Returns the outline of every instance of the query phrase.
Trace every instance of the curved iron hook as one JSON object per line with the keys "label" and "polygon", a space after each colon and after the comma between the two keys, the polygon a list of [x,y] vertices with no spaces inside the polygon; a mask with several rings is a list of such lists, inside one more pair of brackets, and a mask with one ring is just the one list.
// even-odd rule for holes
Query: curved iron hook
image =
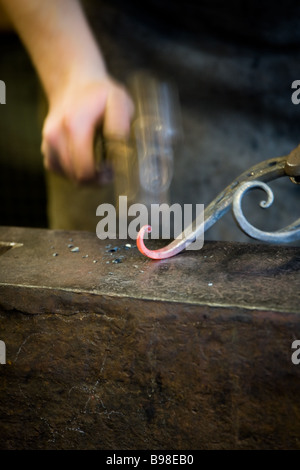
{"label": "curved iron hook", "polygon": [[[163,259],[171,257],[177,254],[185,249],[213,225],[233,206],[233,210],[234,216],[241,229],[251,237],[261,240],[272,242],[288,242],[300,239],[300,218],[292,224],[276,232],[264,232],[257,229],[250,224],[246,219],[241,209],[241,201],[244,194],[254,187],[259,187],[266,191],[268,196],[268,200],[261,203],[261,207],[269,207],[273,200],[273,194],[271,190],[265,183],[284,176],[289,176],[293,182],[298,183],[298,178],[300,165],[299,160],[300,150],[299,146],[287,156],[272,158],[255,165],[243,173],[221,192],[206,208],[204,212],[204,221],[197,223],[197,219],[174,240],[170,244],[163,248],[155,250],[151,250],[146,247],[144,243],[144,234],[151,231],[151,226],[148,225],[141,228],[137,237],[137,247],[141,253],[153,259]],[[296,160],[298,166],[293,162]]]}

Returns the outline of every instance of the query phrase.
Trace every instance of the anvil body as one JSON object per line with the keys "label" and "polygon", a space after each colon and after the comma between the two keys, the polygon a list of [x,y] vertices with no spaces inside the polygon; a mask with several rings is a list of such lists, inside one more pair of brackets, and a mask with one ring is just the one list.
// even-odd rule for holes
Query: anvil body
{"label": "anvil body", "polygon": [[[1,364],[0,401],[0,449],[175,449],[298,449],[300,440],[300,366],[292,362],[292,342],[300,338],[300,248],[242,243],[206,242],[201,250],[185,252],[166,260],[154,261],[144,257],[130,240],[99,240],[94,233],[3,227],[0,231],[0,241],[23,245],[0,250],[0,340],[6,344],[6,364]],[[147,241],[151,247],[158,242]]]}

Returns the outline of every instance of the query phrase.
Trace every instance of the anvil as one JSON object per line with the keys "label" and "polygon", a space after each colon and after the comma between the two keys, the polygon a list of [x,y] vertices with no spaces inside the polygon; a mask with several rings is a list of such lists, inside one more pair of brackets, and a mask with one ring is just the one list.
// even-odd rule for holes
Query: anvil
{"label": "anvil", "polygon": [[[298,398],[300,382],[300,366],[291,361],[293,340],[300,339],[300,247],[250,243],[206,242],[201,250],[184,252],[173,258],[157,261],[144,257],[131,240],[99,240],[94,233],[1,227],[0,238],[5,249],[0,251],[0,340],[6,344],[6,364],[1,364],[0,399],[0,449],[175,449],[300,449],[300,406]],[[149,241],[150,246],[156,248],[160,242]]]}

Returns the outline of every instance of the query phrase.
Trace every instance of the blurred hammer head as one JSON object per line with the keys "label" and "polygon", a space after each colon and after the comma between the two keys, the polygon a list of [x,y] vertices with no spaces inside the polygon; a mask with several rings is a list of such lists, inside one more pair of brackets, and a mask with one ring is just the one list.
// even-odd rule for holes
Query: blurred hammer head
{"label": "blurred hammer head", "polygon": [[133,139],[135,143],[139,172],[140,185],[146,191],[152,194],[162,193],[168,190],[172,180],[173,174],[174,146],[181,140],[182,134],[181,120],[180,116],[178,94],[175,86],[169,83],[159,81],[145,72],[140,72],[133,76],[130,83],[130,87],[134,101],[136,113],[132,126]]}

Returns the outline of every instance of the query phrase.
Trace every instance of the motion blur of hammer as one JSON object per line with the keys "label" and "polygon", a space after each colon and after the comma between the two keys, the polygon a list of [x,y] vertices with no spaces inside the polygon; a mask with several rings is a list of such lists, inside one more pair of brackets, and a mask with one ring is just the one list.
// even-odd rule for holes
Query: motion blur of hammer
{"label": "motion blur of hammer", "polygon": [[103,140],[99,135],[95,142],[95,154],[96,164],[99,169],[104,165],[110,166],[113,172],[115,203],[116,209],[118,205],[119,196],[127,196],[128,205],[137,202],[142,203],[148,206],[154,203],[169,203],[169,190],[173,175],[174,150],[181,140],[182,136],[182,131],[179,101],[176,87],[172,84],[160,81],[146,72],[137,72],[129,82],[129,87],[135,106],[135,113],[131,128],[131,134],[128,141],[113,138]]}

